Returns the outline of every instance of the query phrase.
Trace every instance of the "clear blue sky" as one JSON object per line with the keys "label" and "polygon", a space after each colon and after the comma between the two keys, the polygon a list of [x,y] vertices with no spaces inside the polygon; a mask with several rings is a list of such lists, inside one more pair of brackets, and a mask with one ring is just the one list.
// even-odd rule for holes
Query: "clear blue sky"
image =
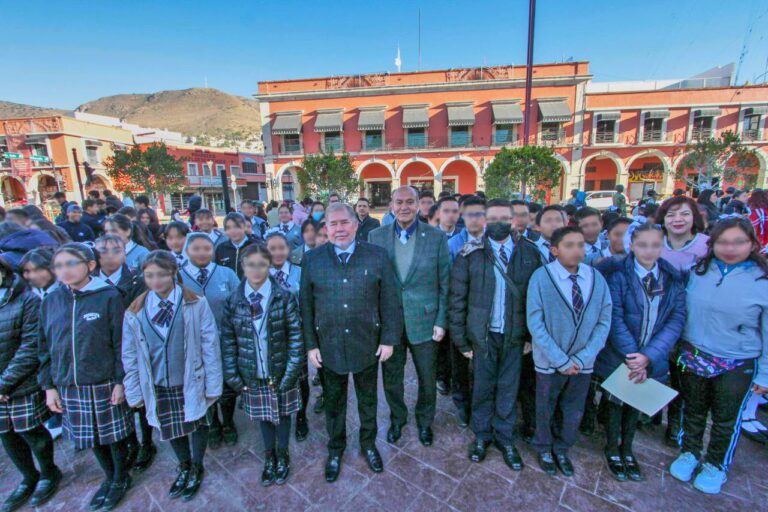
{"label": "clear blue sky", "polygon": [[[527,0],[417,1],[217,1],[49,1],[24,2],[0,0],[0,56],[0,100],[71,109],[86,101],[111,94],[148,92],[204,86],[206,77],[210,86],[238,95],[252,95],[258,81],[394,70],[395,47],[400,44],[404,71],[417,69],[417,14],[420,6],[422,19],[422,69],[525,63],[526,50]],[[768,55],[768,4],[763,0],[638,0],[539,0],[536,28],[535,62],[551,62],[570,57],[589,61],[596,80],[684,78],[712,67],[738,61],[750,19],[755,18],[739,80],[752,80],[766,71]]]}

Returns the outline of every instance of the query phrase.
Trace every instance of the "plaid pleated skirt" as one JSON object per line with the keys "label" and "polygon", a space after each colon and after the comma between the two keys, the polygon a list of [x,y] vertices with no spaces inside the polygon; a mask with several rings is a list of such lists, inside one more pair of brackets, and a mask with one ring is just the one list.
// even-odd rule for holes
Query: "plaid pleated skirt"
{"label": "plaid pleated skirt", "polygon": [[267,381],[263,381],[259,384],[249,388],[242,393],[242,401],[246,415],[252,420],[257,421],[267,421],[278,425],[280,421],[280,416],[288,416],[299,411],[301,404],[301,398],[298,386],[295,386],[288,390],[282,392],[278,391],[276,387],[267,383]]}
{"label": "plaid pleated skirt", "polygon": [[31,430],[42,424],[50,417],[50,412],[45,402],[44,394],[39,391],[21,397],[13,398],[6,402],[0,402],[0,434],[4,434],[10,432],[26,432]]}
{"label": "plaid pleated skirt", "polygon": [[210,409],[203,417],[191,422],[184,421],[184,403],[183,386],[165,387],[155,386],[156,404],[156,412],[160,428],[159,428],[161,440],[166,441],[185,436],[190,434],[197,430],[201,425],[210,426],[212,417]]}
{"label": "plaid pleated skirt", "polygon": [[65,436],[73,442],[76,449],[91,448],[97,444],[102,445],[111,444],[126,438],[134,429],[133,416],[129,407],[126,402],[116,406],[111,404],[112,391],[117,382],[110,381],[101,384],[64,386],[59,389],[64,412],[63,417],[63,425]]}

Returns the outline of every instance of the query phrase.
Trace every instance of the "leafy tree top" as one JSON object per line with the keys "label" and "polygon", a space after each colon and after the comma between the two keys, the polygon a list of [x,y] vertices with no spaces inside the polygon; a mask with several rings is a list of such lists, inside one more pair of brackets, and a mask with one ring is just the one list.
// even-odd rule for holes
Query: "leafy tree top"
{"label": "leafy tree top", "polygon": [[484,175],[486,193],[491,197],[501,197],[508,198],[518,193],[525,195],[527,191],[538,197],[545,195],[547,191],[559,185],[563,173],[561,163],[554,155],[554,151],[551,147],[531,145],[513,148],[502,148],[486,169]]}
{"label": "leafy tree top", "polygon": [[[724,131],[719,138],[707,138],[694,141],[686,146],[687,154],[676,170],[676,177],[687,182],[691,186],[698,187],[711,184],[714,178],[721,178],[725,181],[731,182],[744,174],[745,169],[753,166],[755,161],[755,150],[744,145],[738,136],[731,131]],[[692,168],[697,173],[691,177],[685,173]]]}
{"label": "leafy tree top", "polygon": [[299,184],[304,194],[321,200],[328,197],[332,193],[338,193],[344,202],[360,191],[361,180],[356,177],[354,168],[349,154],[345,152],[337,156],[332,150],[326,153],[322,152],[305,156],[303,163],[303,170],[298,173]]}
{"label": "leafy tree top", "polygon": [[185,177],[183,171],[183,163],[185,159],[177,159],[169,153],[164,143],[154,143],[142,150],[135,146],[125,150],[118,148],[114,148],[114,154],[105,161],[106,170],[117,190],[125,192],[136,191],[143,191],[149,194],[158,194],[178,192],[184,188]]}

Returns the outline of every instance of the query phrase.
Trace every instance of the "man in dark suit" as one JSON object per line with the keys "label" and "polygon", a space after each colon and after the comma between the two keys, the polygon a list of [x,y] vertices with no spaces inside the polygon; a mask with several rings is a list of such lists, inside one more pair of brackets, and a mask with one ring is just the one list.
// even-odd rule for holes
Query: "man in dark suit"
{"label": "man in dark suit", "polygon": [[443,340],[447,323],[447,301],[450,273],[450,260],[447,239],[444,233],[417,220],[419,196],[416,190],[408,185],[395,190],[392,195],[393,209],[396,219],[395,223],[378,228],[370,233],[369,241],[386,249],[395,269],[395,278],[404,318],[401,344],[396,345],[392,358],[382,366],[385,394],[391,413],[391,422],[386,439],[393,444],[400,438],[402,426],[407,422],[407,410],[404,400],[404,371],[408,350],[410,350],[419,380],[418,396],[415,414],[420,442],[425,446],[431,446],[433,439],[432,425],[436,408],[436,365],[437,343]]}
{"label": "man in dark suit", "polygon": [[370,204],[368,199],[364,197],[360,197],[356,203],[355,208],[359,223],[356,240],[367,241],[368,239],[368,234],[373,230],[381,226],[380,221],[370,216]]}
{"label": "man in dark suit", "polygon": [[393,346],[399,344],[403,321],[398,299],[393,269],[385,251],[379,247],[355,239],[358,221],[351,207],[342,203],[333,203],[326,209],[326,224],[330,242],[304,254],[300,292],[303,332],[309,362],[317,368],[324,368],[323,386],[329,455],[325,470],[326,482],[336,482],[340,471],[342,454],[346,446],[346,417],[348,374],[353,376],[360,420],[360,444],[370,469],[377,473],[383,471],[383,463],[375,445],[377,430],[377,397],[378,363],[386,361],[393,354]]}

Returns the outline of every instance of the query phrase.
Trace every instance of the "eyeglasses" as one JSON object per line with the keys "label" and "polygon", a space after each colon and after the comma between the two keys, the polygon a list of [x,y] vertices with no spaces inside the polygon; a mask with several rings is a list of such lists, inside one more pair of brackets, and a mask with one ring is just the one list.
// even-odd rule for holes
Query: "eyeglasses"
{"label": "eyeglasses", "polygon": [[53,263],[53,270],[62,270],[67,268],[71,269],[76,267],[81,264],[85,264],[85,261],[77,260],[68,260],[63,262]]}

